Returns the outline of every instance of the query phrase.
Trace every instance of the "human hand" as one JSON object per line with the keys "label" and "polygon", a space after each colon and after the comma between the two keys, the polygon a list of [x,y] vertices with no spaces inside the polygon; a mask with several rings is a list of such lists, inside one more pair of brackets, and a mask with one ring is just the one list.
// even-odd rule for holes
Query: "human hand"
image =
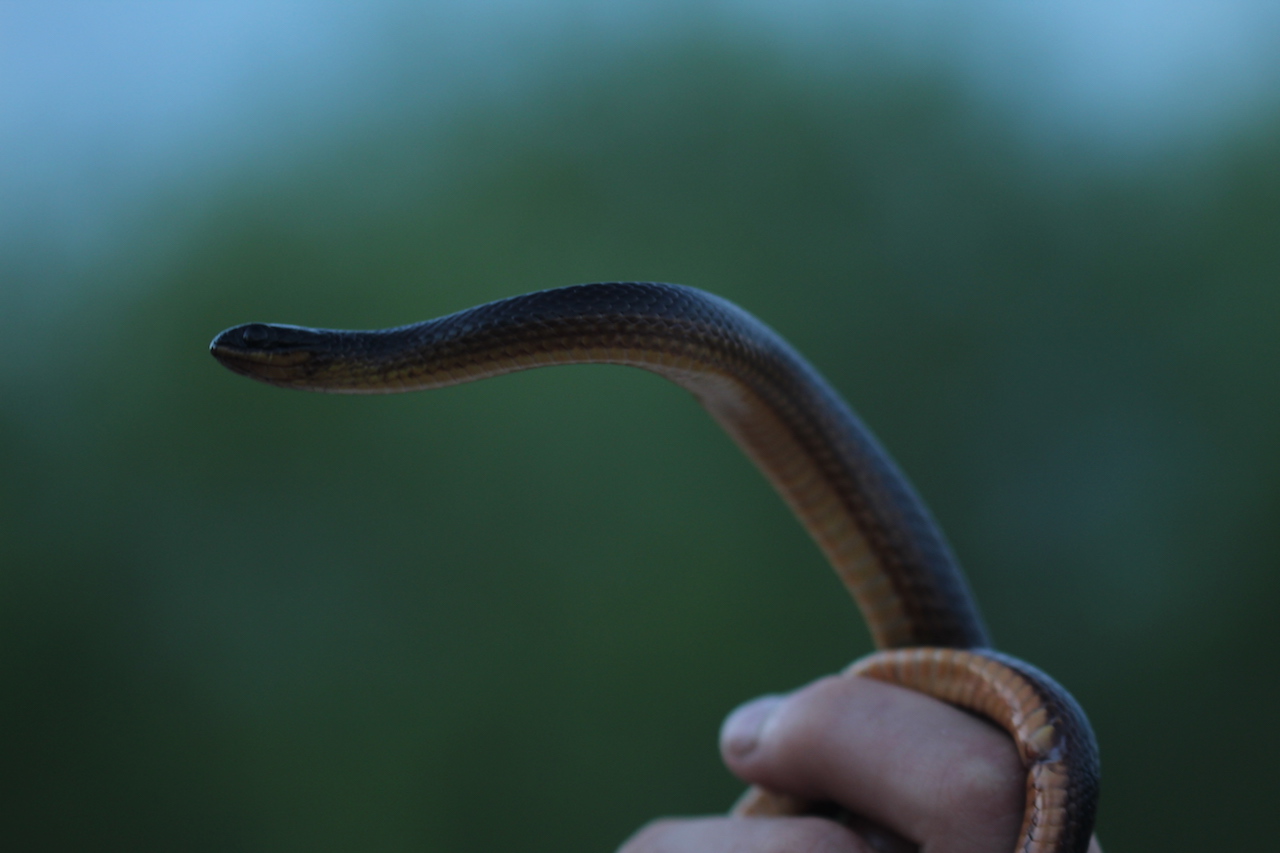
{"label": "human hand", "polygon": [[[814,802],[832,802],[865,819],[849,828],[819,817],[721,817],[660,820],[645,826],[618,853],[769,853],[804,851],[827,853],[896,853],[920,849],[935,853],[1007,853],[1014,848],[1025,805],[1026,775],[1011,739],[996,726],[920,693],[869,679],[840,675],[823,678],[787,696],[767,696],[748,703],[731,714],[721,730],[721,753],[729,769],[742,780],[779,794]],[[1095,837],[1088,853],[1102,853]]]}

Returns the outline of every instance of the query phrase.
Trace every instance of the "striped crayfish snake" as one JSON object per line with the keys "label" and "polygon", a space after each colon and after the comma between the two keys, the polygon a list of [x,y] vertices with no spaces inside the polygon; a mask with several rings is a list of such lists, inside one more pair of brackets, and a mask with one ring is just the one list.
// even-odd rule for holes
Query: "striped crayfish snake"
{"label": "striped crayfish snake", "polygon": [[[603,283],[566,287],[513,297],[413,325],[374,331],[321,330],[282,325],[246,324],[223,331],[211,344],[212,356],[232,371],[280,387],[340,393],[390,393],[440,387],[536,367],[584,363],[627,364],[657,373],[691,392],[766,475],[819,545],[860,607],[879,651],[857,662],[849,672],[915,689],[990,719],[1012,735],[1027,773],[1025,813],[1016,850],[1022,853],[1085,853],[1090,843],[1098,794],[1099,768],[1096,741],[1082,709],[1061,686],[1032,666],[992,650],[974,600],[950,548],[904,476],[846,404],[808,362],[767,326],[728,301],[695,289],[659,283]],[[820,813],[822,808],[754,789],[735,807],[740,814]]]}

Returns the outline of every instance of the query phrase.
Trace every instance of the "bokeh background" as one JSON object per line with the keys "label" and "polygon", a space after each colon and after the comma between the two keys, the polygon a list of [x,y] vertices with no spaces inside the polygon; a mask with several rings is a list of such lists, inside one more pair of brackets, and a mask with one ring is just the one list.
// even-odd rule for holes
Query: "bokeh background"
{"label": "bokeh background", "polygon": [[962,556],[1000,646],[1055,673],[1092,714],[1105,766],[1100,832],[1109,850],[1265,849],[1276,791],[1280,472],[1280,15],[1270,3],[652,3],[492,0],[465,3],[6,3],[0,7],[0,834],[10,850],[610,850],[652,816],[723,811],[741,790],[716,757],[718,723],[738,702],[834,671],[869,648],[863,626],[819,554],[756,472],[686,394],[647,373],[604,367],[537,371],[417,396],[346,398],[285,393],[227,374],[205,352],[217,330],[250,319],[357,328],[406,323],[531,289],[595,280],[668,280],[703,287],[741,303],[790,338],[853,402],[925,494]]}

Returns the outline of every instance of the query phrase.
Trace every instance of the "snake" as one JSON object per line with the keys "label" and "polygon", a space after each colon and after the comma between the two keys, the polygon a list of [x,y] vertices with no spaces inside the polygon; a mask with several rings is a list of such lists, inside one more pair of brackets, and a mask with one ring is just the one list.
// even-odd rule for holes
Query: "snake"
{"label": "snake", "polygon": [[[378,394],[437,388],[543,366],[591,363],[628,365],[655,372],[691,392],[771,482],[822,551],[859,607],[877,650],[846,671],[915,690],[993,721],[1012,737],[1026,773],[1026,800],[1015,853],[1086,853],[1094,829],[1100,777],[1097,740],[1082,708],[1064,688],[1036,667],[995,650],[960,565],[931,514],[899,468],[832,386],[781,336],[735,303],[693,287],[651,282],[612,282],[575,285],[513,296],[412,325],[369,331],[318,329],[290,325],[251,323],[228,328],[213,339],[210,354],[233,372],[280,387],[333,393]],[[734,807],[739,815],[833,814],[832,807],[753,788]]]}

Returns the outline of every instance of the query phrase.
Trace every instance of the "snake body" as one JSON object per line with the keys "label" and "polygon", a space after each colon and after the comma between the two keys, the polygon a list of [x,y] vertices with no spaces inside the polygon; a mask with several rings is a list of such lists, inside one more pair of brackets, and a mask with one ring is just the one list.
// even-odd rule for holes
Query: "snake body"
{"label": "snake body", "polygon": [[[639,367],[664,376],[692,393],[767,476],[826,555],[862,611],[878,651],[854,665],[852,672],[913,688],[991,718],[1012,734],[1027,771],[1027,804],[1017,849],[1023,853],[1085,853],[1092,833],[1099,781],[1097,746],[1084,712],[1062,687],[1034,667],[994,651],[960,567],[925,506],[879,443],[817,371],[773,330],[734,304],[697,289],[659,283],[602,283],[560,288],[517,296],[412,325],[376,331],[342,331],[252,323],[225,330],[212,341],[211,353],[230,370],[277,386],[334,393],[390,393],[440,387],[531,368],[561,364],[610,363]],[[808,806],[756,791],[738,806],[742,814],[777,814],[808,810]]]}

